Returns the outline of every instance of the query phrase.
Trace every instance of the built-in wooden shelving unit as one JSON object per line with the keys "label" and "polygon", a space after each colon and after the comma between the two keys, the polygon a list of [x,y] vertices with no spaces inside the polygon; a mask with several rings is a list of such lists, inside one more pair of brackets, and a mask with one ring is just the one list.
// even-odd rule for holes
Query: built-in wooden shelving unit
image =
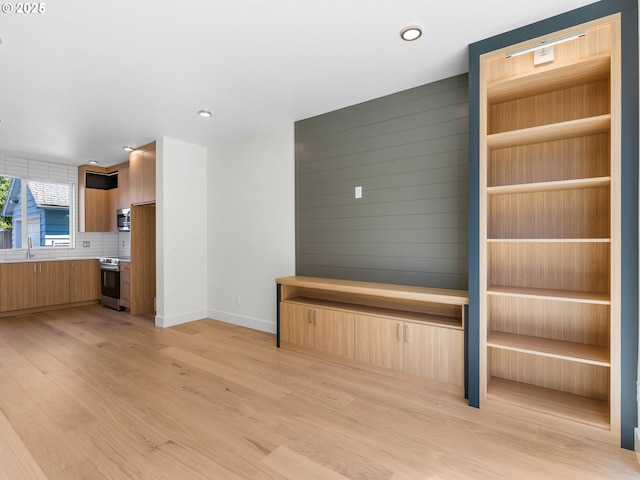
{"label": "built-in wooden shelving unit", "polygon": [[620,182],[620,17],[613,16],[538,39],[531,39],[531,44],[585,30],[585,35],[554,46],[554,62],[535,66],[533,52],[507,58],[505,49],[480,56],[480,267],[481,397],[615,431],[619,425],[620,358]]}

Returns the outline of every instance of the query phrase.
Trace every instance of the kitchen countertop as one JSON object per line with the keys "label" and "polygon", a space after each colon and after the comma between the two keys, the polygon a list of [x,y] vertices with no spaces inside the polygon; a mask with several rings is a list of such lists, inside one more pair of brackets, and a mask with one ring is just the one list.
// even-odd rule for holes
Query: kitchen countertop
{"label": "kitchen countertop", "polygon": [[[36,254],[35,256],[28,258],[24,258],[0,259],[0,264],[5,263],[27,263],[40,262],[63,261],[68,261],[91,260],[98,260],[103,257],[96,256],[96,257],[91,256],[79,257],[81,256],[73,257],[40,257]],[[123,257],[119,259],[122,261],[130,261],[130,257]]]}

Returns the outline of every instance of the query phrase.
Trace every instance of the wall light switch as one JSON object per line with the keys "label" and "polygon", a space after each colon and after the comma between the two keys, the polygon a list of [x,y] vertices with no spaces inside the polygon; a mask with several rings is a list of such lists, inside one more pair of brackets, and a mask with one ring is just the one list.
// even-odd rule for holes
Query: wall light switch
{"label": "wall light switch", "polygon": [[356,186],[355,189],[355,198],[358,199],[362,198],[362,186]]}

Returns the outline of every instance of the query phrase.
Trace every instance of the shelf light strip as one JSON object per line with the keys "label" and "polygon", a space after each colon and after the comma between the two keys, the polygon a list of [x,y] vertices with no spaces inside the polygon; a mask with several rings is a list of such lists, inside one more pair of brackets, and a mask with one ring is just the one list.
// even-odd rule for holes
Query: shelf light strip
{"label": "shelf light strip", "polygon": [[553,40],[543,40],[536,44],[531,46],[505,53],[505,58],[509,58],[527,53],[543,48],[549,47],[555,45],[568,41],[582,37],[586,35],[586,31],[582,31],[577,33],[562,37],[557,38]]}

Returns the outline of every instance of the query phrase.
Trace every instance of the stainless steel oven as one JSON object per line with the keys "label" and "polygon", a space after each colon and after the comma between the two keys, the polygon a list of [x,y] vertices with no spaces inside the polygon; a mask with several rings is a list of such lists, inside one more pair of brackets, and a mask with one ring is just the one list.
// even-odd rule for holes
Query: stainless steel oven
{"label": "stainless steel oven", "polygon": [[115,258],[100,258],[101,276],[101,305],[118,310],[122,310],[123,308],[120,304],[120,278],[119,259]]}

